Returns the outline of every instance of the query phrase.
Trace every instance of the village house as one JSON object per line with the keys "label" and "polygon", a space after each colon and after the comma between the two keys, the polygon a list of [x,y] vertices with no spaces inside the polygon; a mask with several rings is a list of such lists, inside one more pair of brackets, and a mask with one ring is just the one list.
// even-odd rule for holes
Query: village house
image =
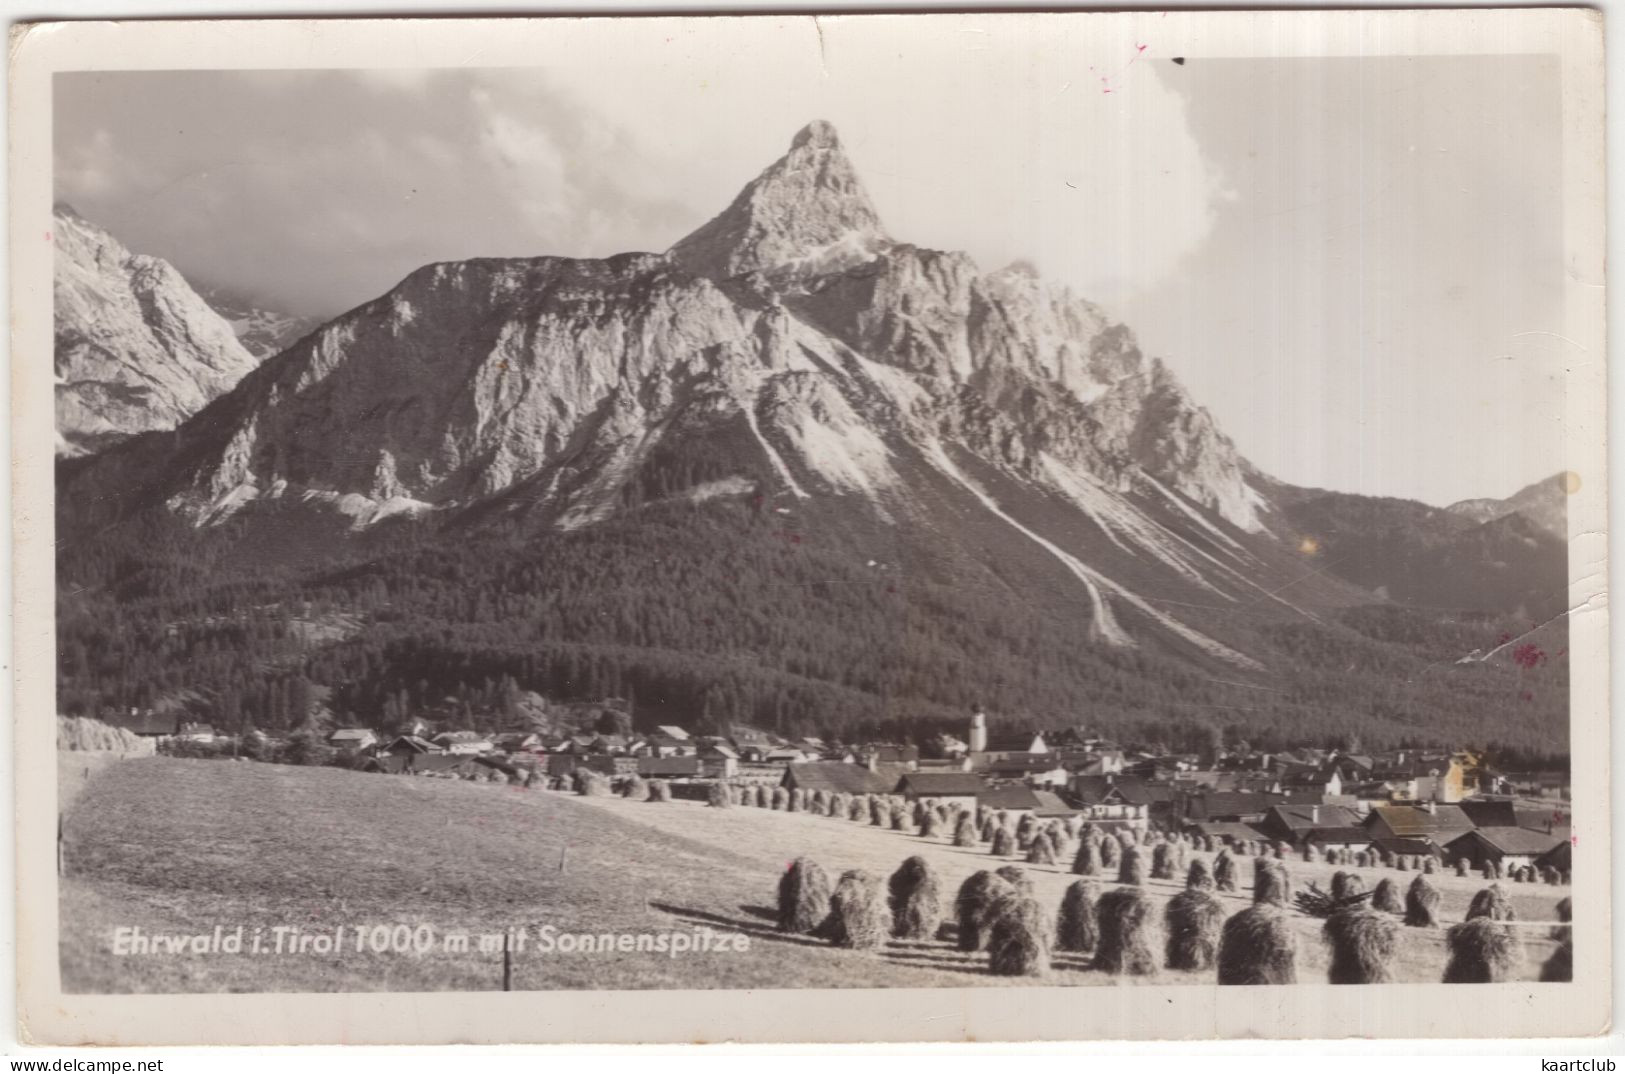
{"label": "village house", "polygon": [[855,759],[873,770],[879,770],[880,766],[896,767],[906,771],[916,770],[919,766],[920,759],[918,747],[889,744],[879,744],[864,747],[857,752]]}
{"label": "village house", "polygon": [[639,776],[648,779],[679,780],[691,780],[702,776],[700,757],[691,755],[689,756],[655,757],[644,757],[636,760],[636,771]]}
{"label": "village house", "polygon": [[910,800],[933,799],[945,802],[958,801],[975,806],[978,797],[986,788],[986,784],[978,776],[968,773],[948,772],[942,773],[912,772],[903,774],[897,784],[894,792]]}
{"label": "village house", "polygon": [[488,752],[494,749],[493,743],[484,736],[472,731],[456,731],[440,733],[432,741],[448,753],[467,756]]}
{"label": "village house", "polygon": [[1377,846],[1387,848],[1383,840],[1401,840],[1426,844],[1440,850],[1458,836],[1475,828],[1472,820],[1456,805],[1425,802],[1421,804],[1379,805],[1372,807],[1363,824]]}
{"label": "village house", "polygon": [[443,752],[439,746],[432,742],[414,735],[399,735],[383,748],[383,753],[400,756],[408,756],[437,753]]}
{"label": "village house", "polygon": [[494,739],[494,744],[497,749],[507,753],[538,753],[545,752],[541,736],[533,732],[521,731],[499,733]]}
{"label": "village house", "polygon": [[921,759],[918,763],[916,770],[923,772],[966,772],[970,771],[968,755],[961,753],[946,758],[938,759]]}
{"label": "village house", "polygon": [[838,793],[853,794],[887,794],[895,785],[895,781],[889,782],[882,776],[872,772],[866,766],[830,761],[807,761],[788,764],[780,784],[790,791],[801,790],[807,793],[815,793],[821,790],[828,794]]}
{"label": "village house", "polygon": [[326,739],[328,745],[341,750],[358,751],[370,749],[378,744],[378,736],[369,728],[340,728],[331,732]]}
{"label": "village house", "polygon": [[468,755],[448,753],[412,754],[406,758],[405,769],[408,774],[446,778],[460,778],[474,774],[476,765],[472,756]]}
{"label": "village house", "polygon": [[697,750],[694,744],[688,737],[678,738],[661,733],[646,736],[640,748],[650,756],[660,758],[686,756],[694,756]]}
{"label": "village house", "polygon": [[[1359,828],[1359,819],[1352,811],[1339,806],[1308,804],[1304,805],[1272,805],[1257,826],[1261,833],[1271,840],[1299,845],[1305,843],[1310,832],[1318,830]],[[1369,834],[1363,837],[1369,842]]]}
{"label": "village house", "polygon": [[1205,793],[1187,795],[1185,799],[1184,819],[1188,823],[1202,824],[1216,822],[1252,824],[1262,821],[1269,810],[1285,800],[1280,796],[1247,791],[1213,791]]}
{"label": "village house", "polygon": [[699,748],[697,755],[702,774],[707,778],[720,779],[731,779],[739,774],[740,756],[732,747],[720,742],[712,742]]}
{"label": "village house", "polygon": [[1049,753],[1012,753],[1001,757],[989,754],[982,755],[982,763],[979,767],[973,764],[972,770],[992,780],[1022,781],[1037,786],[1052,788],[1065,788],[1072,775],[1060,762],[1056,755]]}
{"label": "village house", "polygon": [[1556,841],[1552,836],[1518,827],[1483,827],[1461,834],[1446,844],[1445,851],[1449,860],[1453,861],[1464,857],[1475,867],[1491,861],[1509,869],[1531,865],[1558,845],[1567,845],[1567,841]]}
{"label": "village house", "polygon": [[1552,868],[1566,878],[1572,870],[1573,842],[1571,838],[1565,837],[1534,861],[1535,866],[1540,869]]}
{"label": "village house", "polygon": [[780,747],[769,751],[762,760],[767,764],[792,765],[811,762],[816,759],[816,755],[810,757],[807,753],[798,748],[788,747]]}
{"label": "village house", "polygon": [[1001,787],[987,787],[977,794],[976,804],[990,810],[1008,813],[1014,820],[1028,812],[1042,818],[1074,816],[1078,811],[1070,807],[1055,793],[1026,786],[1005,786]]}
{"label": "village house", "polygon": [[1355,852],[1366,850],[1372,845],[1370,835],[1363,827],[1355,826],[1328,827],[1316,826],[1301,833],[1301,846],[1315,846],[1322,854],[1329,849],[1337,849]]}

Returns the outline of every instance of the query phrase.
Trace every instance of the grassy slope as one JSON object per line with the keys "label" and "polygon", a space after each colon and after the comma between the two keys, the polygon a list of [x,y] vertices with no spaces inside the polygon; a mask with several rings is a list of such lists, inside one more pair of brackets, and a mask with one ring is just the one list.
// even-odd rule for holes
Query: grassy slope
{"label": "grassy slope", "polygon": [[[490,785],[240,763],[145,758],[124,762],[93,778],[67,816],[68,868],[61,895],[63,988],[78,992],[476,990],[500,988],[500,959],[490,955],[187,955],[119,959],[109,954],[112,929],[119,924],[198,933],[220,925],[298,925],[305,928],[404,923],[477,931],[551,924],[563,931],[688,931],[701,926],[748,933],[750,951],[688,955],[520,955],[513,974],[515,989],[595,988],[928,987],[1017,983],[987,975],[981,957],[959,955],[947,943],[893,945],[881,956],[835,950],[805,938],[776,936],[769,919],[778,875],[791,856],[808,853],[834,872],[860,866],[885,876],[910,853],[928,854],[952,887],[976,869],[1002,864],[988,855],[844,821],[747,809],[714,812],[694,803],[649,804],[521,791]],[[1440,933],[1407,930],[1399,976],[1405,980],[1436,980],[1444,962]],[[1300,980],[1323,980],[1325,960],[1312,919],[1301,919]],[[1510,886],[1521,917],[1548,920],[1560,889]],[[1049,984],[1108,984],[1113,980],[1064,955]],[[1442,877],[1445,918],[1458,918],[1479,882]],[[1040,897],[1053,907],[1069,878],[1062,869],[1034,869]],[[1552,947],[1541,930],[1529,929],[1530,975]],[[1325,882],[1325,866],[1295,865],[1294,875]],[[1202,983],[1208,975],[1166,974],[1162,981]],[[1151,882],[1159,899],[1178,890],[1172,883]]]}

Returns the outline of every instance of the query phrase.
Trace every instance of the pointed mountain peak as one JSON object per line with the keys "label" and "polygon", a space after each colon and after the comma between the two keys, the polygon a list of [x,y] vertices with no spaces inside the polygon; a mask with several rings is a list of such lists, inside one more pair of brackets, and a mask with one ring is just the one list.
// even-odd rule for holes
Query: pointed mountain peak
{"label": "pointed mountain peak", "polygon": [[840,149],[839,136],[832,124],[824,120],[814,120],[801,129],[792,140],[791,151],[807,146],[823,149]]}
{"label": "pointed mountain peak", "polygon": [[785,277],[814,275],[835,271],[869,259],[888,242],[879,218],[831,123],[819,119],[802,128],[793,138],[788,152],[747,185],[724,212],[675,245],[670,252],[681,265],[698,274],[723,279],[753,272]]}

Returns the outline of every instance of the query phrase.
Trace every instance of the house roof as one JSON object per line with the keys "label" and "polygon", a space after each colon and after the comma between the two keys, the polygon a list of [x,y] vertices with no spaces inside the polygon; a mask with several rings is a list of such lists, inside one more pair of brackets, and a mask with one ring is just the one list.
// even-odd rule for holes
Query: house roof
{"label": "house roof", "polygon": [[333,731],[328,737],[328,741],[360,741],[370,737],[376,738],[375,734],[371,729],[363,728],[341,728]]}
{"label": "house roof", "polygon": [[919,749],[914,746],[890,745],[880,745],[873,747],[872,751],[880,762],[902,762],[919,761]]}
{"label": "house roof", "polygon": [[694,756],[685,757],[643,757],[637,759],[637,771],[640,776],[665,777],[698,775],[700,770],[700,759]]}
{"label": "house roof", "polygon": [[400,735],[390,742],[388,749],[393,750],[398,746],[403,745],[418,753],[437,753],[439,748],[432,743],[417,736],[407,735]]}
{"label": "house roof", "polygon": [[672,725],[658,725],[656,730],[667,737],[679,740],[686,740],[690,737],[687,731],[680,726]]}
{"label": "house roof", "polygon": [[1393,854],[1438,856],[1438,847],[1426,838],[1411,838],[1385,836],[1371,839],[1372,845]]}
{"label": "house roof", "polygon": [[1352,812],[1340,806],[1322,805],[1293,804],[1289,805],[1274,805],[1269,809],[1270,814],[1294,832],[1314,828],[1357,827],[1360,819]]}
{"label": "house roof", "polygon": [[805,752],[799,749],[791,748],[778,748],[766,753],[766,760],[771,760],[789,761],[793,764],[806,757]]}
{"label": "house roof", "polygon": [[1563,841],[1541,832],[1536,832],[1525,828],[1500,826],[1479,828],[1452,839],[1449,845],[1453,846],[1465,840],[1476,838],[1502,854],[1538,856],[1547,852]]}
{"label": "house roof", "polygon": [[1057,794],[1051,791],[1034,788],[1033,793],[1039,804],[1035,810],[1036,814],[1040,816],[1070,816],[1079,812],[1070,806]]}
{"label": "house roof", "polygon": [[1002,775],[1019,776],[1035,773],[1052,771],[1063,766],[1059,759],[1053,754],[1025,754],[986,760],[980,766],[981,770]]}
{"label": "house roof", "polygon": [[430,753],[412,756],[410,767],[415,771],[436,772],[454,772],[465,769],[472,770],[473,762],[471,758],[465,755]]}
{"label": "house roof", "polygon": [[732,748],[724,744],[716,743],[704,748],[701,752],[710,757],[721,757],[725,759],[738,760],[740,755]]}
{"label": "house roof", "polygon": [[1475,825],[1459,806],[1441,804],[1433,807],[1433,811],[1410,805],[1390,806],[1373,806],[1367,821],[1368,827],[1381,820],[1396,837],[1429,837],[1471,830]]}
{"label": "house roof", "polygon": [[822,790],[828,793],[866,794],[887,794],[895,784],[859,765],[844,762],[826,761],[790,763],[784,779],[802,789],[813,791]]}
{"label": "house roof", "polygon": [[1046,807],[1046,803],[1033,788],[1023,786],[988,787],[977,795],[978,804],[993,809],[1018,810],[1038,810]]}
{"label": "house roof", "polygon": [[1253,791],[1239,791],[1214,791],[1203,794],[1192,794],[1187,801],[1187,816],[1194,820],[1204,820],[1215,817],[1254,815],[1262,815],[1282,800],[1279,796]]}
{"label": "house roof", "polygon": [[1561,871],[1570,871],[1572,867],[1572,842],[1566,838],[1560,842],[1538,857],[1537,864],[1543,867],[1550,866]]}
{"label": "house roof", "polygon": [[982,779],[974,774],[961,772],[911,772],[902,776],[898,784],[898,792],[908,791],[923,796],[976,796],[986,789],[986,785]]}
{"label": "house roof", "polygon": [[1033,744],[1043,738],[1038,731],[1028,731],[1026,732],[1011,732],[988,736],[987,752],[1030,752]]}
{"label": "house roof", "polygon": [[1478,827],[1516,827],[1520,825],[1513,802],[1508,799],[1481,799],[1462,801],[1459,806],[1463,813]]}

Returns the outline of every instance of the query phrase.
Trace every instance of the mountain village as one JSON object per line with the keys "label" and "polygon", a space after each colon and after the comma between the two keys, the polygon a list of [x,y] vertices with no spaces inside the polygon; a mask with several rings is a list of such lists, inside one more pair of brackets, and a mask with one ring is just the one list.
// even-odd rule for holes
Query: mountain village
{"label": "mountain village", "polygon": [[[745,727],[725,736],[691,734],[681,726],[663,725],[648,733],[632,733],[625,700],[610,698],[591,707],[610,730],[561,735],[520,729],[491,735],[468,730],[437,730],[417,719],[392,736],[361,727],[339,727],[302,760],[372,773],[502,783],[525,788],[580,792],[591,779],[607,780],[610,793],[643,795],[657,781],[672,798],[706,800],[719,783],[738,796],[782,789],[787,797],[881,796],[1080,824],[1110,834],[1125,828],[1184,834],[1220,845],[1287,844],[1297,853],[1390,863],[1401,858],[1453,866],[1459,861],[1487,875],[1565,883],[1572,865],[1569,789],[1561,772],[1499,772],[1470,750],[1403,749],[1380,752],[1311,747],[1269,752],[1241,749],[1159,755],[1106,740],[1081,727],[990,733],[987,714],[975,712],[962,738],[940,735],[928,748],[890,743],[836,744],[812,737],[793,740]],[[127,728],[157,742],[159,753],[250,758],[278,745],[256,730],[241,738],[152,714]]]}

